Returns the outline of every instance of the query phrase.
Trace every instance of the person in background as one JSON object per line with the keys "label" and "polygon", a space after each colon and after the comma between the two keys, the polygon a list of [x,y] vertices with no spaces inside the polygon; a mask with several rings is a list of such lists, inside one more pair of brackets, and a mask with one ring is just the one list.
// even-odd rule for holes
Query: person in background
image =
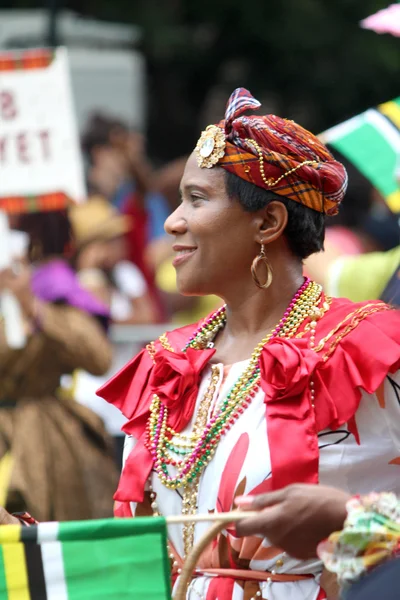
{"label": "person in background", "polygon": [[155,302],[158,310],[157,320],[163,320],[164,310],[154,280],[154,271],[148,257],[153,245],[157,247],[165,235],[163,224],[170,211],[167,200],[158,192],[153,183],[154,174],[145,150],[145,139],[139,132],[130,130],[126,124],[107,115],[94,114],[89,121],[82,139],[83,148],[88,160],[88,179],[91,191],[104,197],[120,212],[131,218],[131,227],[126,233],[128,245],[128,257],[143,273],[151,296]]}
{"label": "person in background", "polygon": [[[396,267],[392,274],[392,275],[387,284],[381,295],[381,299],[385,302],[389,303],[393,306],[400,308],[400,256]],[[400,253],[399,249],[398,252]]]}
{"label": "person in background", "polygon": [[[130,219],[126,216],[122,215],[105,200],[99,196],[84,204],[73,206],[69,212],[75,239],[76,249],[73,261],[81,285],[107,304],[110,309],[111,321],[116,324],[133,325],[155,323],[157,311],[148,291],[146,282],[138,267],[126,259],[126,240],[124,236],[130,227]],[[104,421],[108,431],[114,438],[116,448],[117,464],[121,466],[123,441],[121,428],[125,420],[117,410],[97,397],[95,393],[96,389],[123,366],[139,348],[133,347],[132,343],[119,343],[113,345],[113,358],[111,367],[102,378],[81,370],[73,378],[74,397],[80,402],[98,413]]]}
{"label": "person in background", "polygon": [[357,256],[341,256],[327,265],[324,278],[324,285],[327,295],[346,297],[356,302],[380,298],[393,305],[400,306],[400,272],[400,245],[388,252],[380,252],[368,253]]}
{"label": "person in background", "polygon": [[386,302],[400,306],[400,291],[399,287],[400,279],[400,245],[386,252],[371,252],[355,255],[342,253],[336,248],[332,248],[328,240],[325,244],[325,251],[311,256],[305,261],[305,270],[307,274],[322,285],[329,296],[345,297],[355,302],[378,299],[382,299]]}
{"label": "person in background", "polygon": [[112,512],[111,497],[117,478],[111,441],[97,415],[70,399],[63,396],[59,389],[61,376],[81,367],[98,376],[107,371],[111,363],[111,350],[106,331],[109,316],[107,307],[81,287],[65,256],[72,251],[72,239],[69,219],[64,211],[23,215],[18,219],[18,228],[29,235],[29,266],[20,266],[18,270],[7,269],[0,272],[0,290],[10,290],[21,305],[27,336],[26,347],[16,350],[6,346],[3,327],[0,322],[0,501],[11,511],[30,511],[43,521],[99,518],[110,516]]}
{"label": "person in background", "polygon": [[76,250],[73,260],[80,280],[85,287],[92,287],[94,291],[109,302],[112,322],[120,324],[140,324],[153,323],[156,318],[156,310],[149,295],[144,276],[136,265],[127,260],[127,247],[125,235],[131,226],[130,218],[120,214],[103,197],[92,198],[89,202],[71,207],[69,214],[75,238]]}

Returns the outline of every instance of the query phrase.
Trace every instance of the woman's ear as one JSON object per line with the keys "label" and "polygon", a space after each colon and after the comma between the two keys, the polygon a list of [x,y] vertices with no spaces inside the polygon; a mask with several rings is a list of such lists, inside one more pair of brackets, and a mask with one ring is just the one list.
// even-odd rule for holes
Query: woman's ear
{"label": "woman's ear", "polygon": [[268,244],[275,241],[282,236],[286,228],[288,220],[288,213],[284,203],[277,201],[272,201],[258,213],[257,222],[257,236],[255,241],[260,244]]}

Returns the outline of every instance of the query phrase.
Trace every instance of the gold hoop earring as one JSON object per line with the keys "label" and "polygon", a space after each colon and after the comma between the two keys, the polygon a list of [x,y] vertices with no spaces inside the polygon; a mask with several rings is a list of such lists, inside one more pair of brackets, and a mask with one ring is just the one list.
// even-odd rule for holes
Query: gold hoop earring
{"label": "gold hoop earring", "polygon": [[[264,249],[264,245],[261,245],[261,252],[254,260],[251,267],[251,273],[254,281],[257,286],[262,289],[266,289],[270,287],[273,279],[273,275],[272,268],[268,260]],[[264,264],[267,274],[266,281],[263,283],[261,283],[257,274],[257,269],[260,263]]]}

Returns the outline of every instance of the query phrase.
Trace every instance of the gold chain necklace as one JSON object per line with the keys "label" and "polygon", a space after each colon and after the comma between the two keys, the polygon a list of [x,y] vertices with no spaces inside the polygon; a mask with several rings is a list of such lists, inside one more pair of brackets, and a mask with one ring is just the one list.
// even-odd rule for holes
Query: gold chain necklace
{"label": "gold chain necklace", "polygon": [[[210,382],[205,394],[200,404],[194,425],[193,431],[202,431],[206,425],[208,419],[209,413],[220,377],[219,366],[213,365]],[[198,505],[198,493],[201,475],[201,473],[193,483],[184,487],[182,502],[182,515],[193,515],[197,513]],[[194,542],[195,522],[191,522],[183,524],[183,534],[184,556],[188,555],[193,546]]]}

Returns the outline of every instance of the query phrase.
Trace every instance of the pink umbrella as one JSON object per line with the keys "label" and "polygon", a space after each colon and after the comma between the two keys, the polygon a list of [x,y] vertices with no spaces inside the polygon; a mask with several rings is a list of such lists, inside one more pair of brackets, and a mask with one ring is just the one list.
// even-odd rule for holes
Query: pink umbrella
{"label": "pink umbrella", "polygon": [[372,30],[378,33],[388,33],[398,37],[400,37],[400,3],[390,5],[387,9],[383,9],[361,21],[361,27]]}

